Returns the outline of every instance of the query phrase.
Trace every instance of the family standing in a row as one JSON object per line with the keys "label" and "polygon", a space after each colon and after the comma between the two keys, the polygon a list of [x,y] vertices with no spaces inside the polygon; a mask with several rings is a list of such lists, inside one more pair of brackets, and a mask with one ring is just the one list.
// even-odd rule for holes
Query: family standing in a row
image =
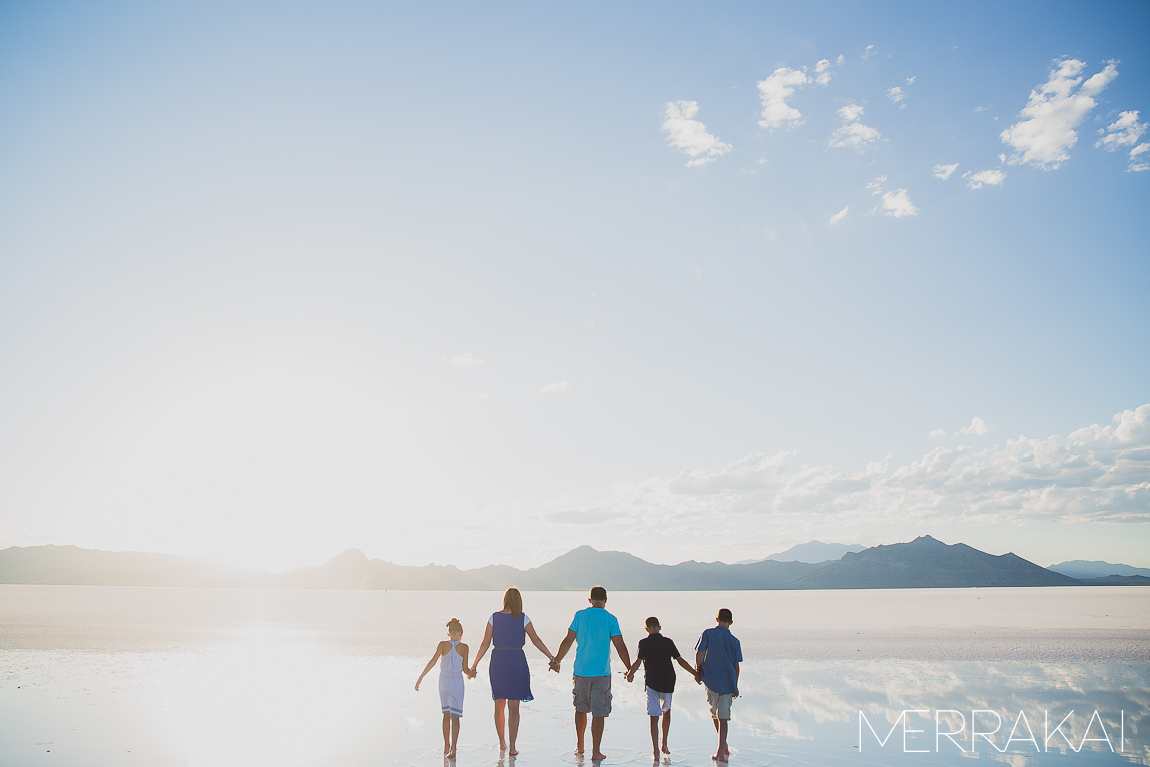
{"label": "family standing in a row", "polygon": [[482,643],[470,668],[467,664],[469,648],[461,642],[464,627],[453,617],[447,625],[449,640],[441,642],[416,683],[415,690],[439,659],[444,756],[455,758],[464,696],[463,675],[474,678],[479,661],[492,648],[489,672],[500,750],[516,756],[520,701],[531,701],[530,674],[523,648],[527,637],[549,660],[549,669],[557,672],[573,643],[577,645],[573,674],[573,695],[577,744],[575,754],[583,755],[588,713],[591,717],[592,761],[605,759],[601,746],[606,717],[612,712],[610,649],[612,645],[626,668],[625,679],[630,683],[640,665],[644,665],[647,703],[654,757],[670,753],[668,745],[671,703],[676,677],[672,661],[676,660],[699,684],[703,683],[718,738],[718,748],[712,759],[728,761],[727,733],[732,701],[738,694],[737,684],[742,656],[739,640],[731,634],[732,614],[727,608],[718,610],[716,627],[704,630],[696,646],[695,666],[682,659],[672,640],[661,635],[657,617],[646,619],[647,636],[638,643],[636,662],[632,664],[616,618],[606,610],[607,591],[598,585],[589,592],[590,607],[577,611],[556,655],[552,655],[523,610],[522,596],[516,587],[506,590],[502,609],[489,617]]}

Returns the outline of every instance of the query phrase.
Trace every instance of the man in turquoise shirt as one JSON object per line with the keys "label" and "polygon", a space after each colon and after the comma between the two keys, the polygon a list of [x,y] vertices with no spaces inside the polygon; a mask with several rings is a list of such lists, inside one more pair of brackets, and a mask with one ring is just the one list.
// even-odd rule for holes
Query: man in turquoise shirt
{"label": "man in turquoise shirt", "polygon": [[592,715],[593,761],[606,758],[601,749],[605,720],[612,709],[610,647],[613,644],[625,669],[630,667],[630,657],[615,616],[606,611],[607,592],[602,586],[591,588],[589,599],[590,607],[576,612],[566,636],[562,641],[555,657],[554,666],[557,671],[559,662],[566,655],[573,643],[578,642],[574,668],[573,694],[577,737],[576,754],[583,755],[588,712]]}

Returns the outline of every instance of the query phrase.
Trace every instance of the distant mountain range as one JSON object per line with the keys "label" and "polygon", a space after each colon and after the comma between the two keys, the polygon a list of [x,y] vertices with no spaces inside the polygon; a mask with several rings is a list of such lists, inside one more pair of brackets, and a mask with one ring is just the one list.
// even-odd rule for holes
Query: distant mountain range
{"label": "distant mountain range", "polygon": [[865,547],[859,544],[824,543],[816,540],[804,544],[800,544],[783,551],[758,560],[746,560],[736,564],[750,564],[767,560],[780,561],[795,561],[816,564],[839,559],[846,553],[862,551]]}
{"label": "distant mountain range", "polygon": [[[1042,567],[1010,553],[995,557],[963,544],[947,545],[927,535],[909,542],[845,552],[838,560],[817,562],[767,560],[740,564],[685,562],[675,565],[656,565],[624,552],[603,552],[583,545],[539,567],[523,570],[501,564],[462,571],[451,565],[403,566],[367,557],[358,549],[348,549],[323,565],[279,574],[227,568],[180,556],[131,552],[110,552],[67,546],[12,547],[0,551],[0,583],[41,584],[193,586],[332,589],[501,590],[513,584],[525,590],[583,590],[599,584],[615,590],[685,590],[841,589],[1099,585],[1150,585],[1150,571],[1105,563],[1062,563],[1092,565],[1079,577]],[[788,551],[806,556],[840,544],[809,543]]]}
{"label": "distant mountain range", "polygon": [[1111,576],[1137,576],[1150,577],[1150,569],[1134,567],[1122,564],[1115,564],[1099,561],[1072,560],[1049,566],[1047,569],[1078,579],[1088,579]]}

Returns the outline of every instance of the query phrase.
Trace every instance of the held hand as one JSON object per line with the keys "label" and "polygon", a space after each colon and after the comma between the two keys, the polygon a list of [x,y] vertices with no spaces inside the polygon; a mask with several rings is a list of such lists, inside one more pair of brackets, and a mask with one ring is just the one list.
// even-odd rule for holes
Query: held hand
{"label": "held hand", "polygon": [[702,684],[702,680],[701,675],[697,671],[694,676],[696,683],[700,685]]}
{"label": "held hand", "polygon": [[628,672],[624,674],[624,676],[625,680],[629,683],[633,682],[634,675],[630,672],[628,670]]}
{"label": "held hand", "polygon": [[560,670],[560,662],[557,658],[552,658],[549,662],[549,670],[558,673]]}

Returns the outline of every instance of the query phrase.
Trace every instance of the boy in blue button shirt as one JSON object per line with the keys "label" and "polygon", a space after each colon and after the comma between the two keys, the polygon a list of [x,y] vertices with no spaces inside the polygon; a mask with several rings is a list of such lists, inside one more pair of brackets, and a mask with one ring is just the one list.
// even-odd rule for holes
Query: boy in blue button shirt
{"label": "boy in blue button shirt", "polygon": [[731,610],[724,608],[719,610],[716,618],[717,626],[703,632],[696,646],[696,668],[700,671],[718,738],[718,750],[712,758],[724,762],[729,760],[729,749],[727,743],[728,726],[733,699],[739,695],[737,685],[742,658],[740,641],[729,631],[733,621]]}

